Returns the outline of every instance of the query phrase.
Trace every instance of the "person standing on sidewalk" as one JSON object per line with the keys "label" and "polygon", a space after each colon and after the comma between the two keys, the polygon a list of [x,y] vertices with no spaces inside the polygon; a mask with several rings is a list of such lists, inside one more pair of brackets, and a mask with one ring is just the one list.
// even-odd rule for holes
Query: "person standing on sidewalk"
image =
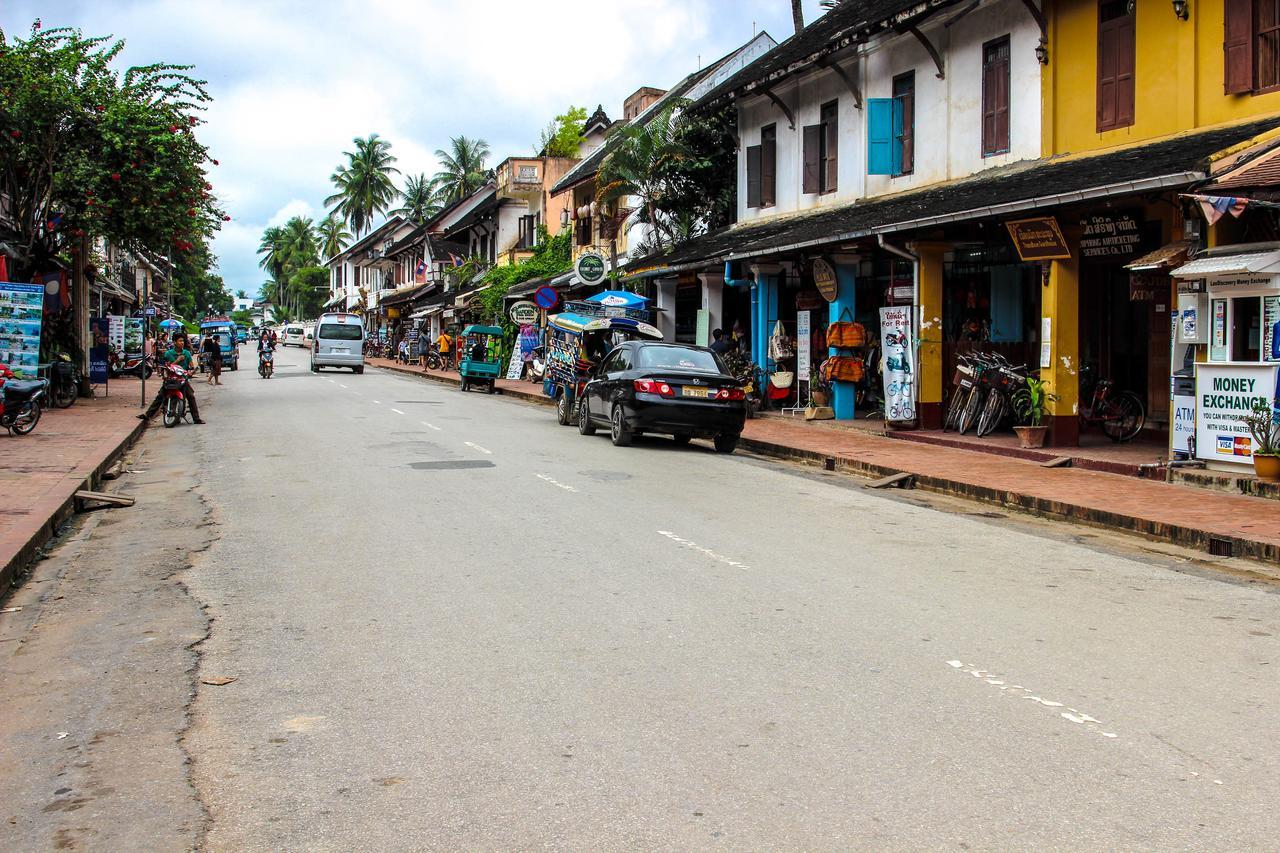
{"label": "person standing on sidewalk", "polygon": [[[174,364],[190,372],[195,371],[195,357],[189,346],[186,334],[179,332],[174,334],[172,346],[161,355],[161,364]],[[190,381],[188,379],[183,386],[183,392],[194,423],[199,424],[205,423],[200,417],[196,400]],[[156,396],[146,411],[138,416],[139,419],[148,420],[158,412],[164,400],[163,381]]]}
{"label": "person standing on sidewalk", "polygon": [[222,366],[222,355],[218,335],[210,335],[205,337],[202,346],[202,354],[207,358],[209,369],[207,384],[220,384],[220,377]]}
{"label": "person standing on sidewalk", "polygon": [[441,360],[444,368],[447,369],[452,367],[451,349],[452,349],[452,341],[447,331],[442,330],[436,341],[436,344],[441,356]]}

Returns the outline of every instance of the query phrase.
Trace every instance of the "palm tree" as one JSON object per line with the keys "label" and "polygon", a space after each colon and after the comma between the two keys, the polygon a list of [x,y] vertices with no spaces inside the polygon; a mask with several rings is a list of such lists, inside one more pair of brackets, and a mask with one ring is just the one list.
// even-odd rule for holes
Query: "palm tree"
{"label": "palm tree", "polygon": [[333,208],[332,212],[342,217],[359,236],[371,227],[374,217],[386,210],[398,194],[391,176],[401,174],[392,164],[397,160],[390,152],[391,144],[374,133],[365,138],[354,138],[355,150],[343,153],[348,162],[338,166],[331,178],[336,191],[323,202]]}
{"label": "palm tree", "polygon": [[284,269],[290,274],[304,267],[319,265],[319,246],[313,222],[310,218],[295,217],[286,222],[283,232]]}
{"label": "palm tree", "polygon": [[490,174],[485,168],[485,161],[490,153],[489,144],[483,140],[460,136],[451,139],[449,152],[438,150],[434,153],[443,168],[431,179],[436,191],[435,200],[442,206],[466,197],[489,181]]}
{"label": "palm tree", "polygon": [[401,215],[418,225],[423,223],[440,209],[440,205],[436,200],[436,190],[432,181],[423,173],[407,177],[402,195],[402,206],[391,213],[395,215]]}
{"label": "palm tree", "polygon": [[322,256],[326,259],[334,257],[345,249],[352,239],[352,235],[346,228],[346,223],[332,213],[320,222],[316,229]]}
{"label": "palm tree", "polygon": [[664,174],[673,162],[685,159],[690,153],[675,137],[675,107],[671,106],[643,126],[628,123],[617,131],[608,154],[601,163],[597,179],[597,201],[600,205],[621,202],[630,197],[638,199],[641,209],[641,219],[652,227],[654,248],[661,249],[669,245],[675,229],[661,207],[665,191]]}
{"label": "palm tree", "polygon": [[262,258],[258,264],[261,268],[270,274],[275,285],[277,301],[281,301],[282,291],[282,284],[286,254],[284,236],[284,229],[277,226],[270,226],[264,230],[258,251]]}

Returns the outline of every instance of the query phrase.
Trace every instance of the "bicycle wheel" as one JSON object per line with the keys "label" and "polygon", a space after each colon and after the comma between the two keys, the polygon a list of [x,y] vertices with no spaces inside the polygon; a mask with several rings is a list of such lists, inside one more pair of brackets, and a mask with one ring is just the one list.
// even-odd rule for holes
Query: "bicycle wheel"
{"label": "bicycle wheel", "polygon": [[978,419],[976,433],[980,437],[988,435],[995,430],[1004,415],[1005,401],[1003,393],[993,390],[987,396]]}
{"label": "bicycle wheel", "polygon": [[1104,433],[1115,442],[1124,442],[1132,439],[1141,431],[1145,423],[1145,407],[1136,394],[1128,391],[1120,391],[1112,394],[1103,407],[1100,419]]}
{"label": "bicycle wheel", "polygon": [[974,426],[981,410],[985,395],[983,389],[979,386],[975,386],[969,393],[957,425],[957,431],[962,435],[966,433],[970,427]]}
{"label": "bicycle wheel", "polygon": [[957,387],[953,389],[944,420],[943,429],[945,431],[957,428],[959,417],[963,407],[965,396],[963,388]]}

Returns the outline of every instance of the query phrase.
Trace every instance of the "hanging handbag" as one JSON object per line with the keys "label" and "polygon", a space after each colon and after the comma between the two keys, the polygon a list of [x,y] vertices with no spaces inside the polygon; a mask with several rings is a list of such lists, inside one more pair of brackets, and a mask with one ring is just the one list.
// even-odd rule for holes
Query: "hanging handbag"
{"label": "hanging handbag", "polygon": [[829,358],[823,363],[824,379],[829,382],[834,381],[860,383],[865,377],[865,366],[861,358],[846,356],[834,356]]}
{"label": "hanging handbag", "polygon": [[853,320],[852,313],[848,308],[843,308],[838,321],[830,324],[827,330],[827,342],[828,346],[839,349],[859,348],[865,346],[867,341],[867,332],[863,325]]}

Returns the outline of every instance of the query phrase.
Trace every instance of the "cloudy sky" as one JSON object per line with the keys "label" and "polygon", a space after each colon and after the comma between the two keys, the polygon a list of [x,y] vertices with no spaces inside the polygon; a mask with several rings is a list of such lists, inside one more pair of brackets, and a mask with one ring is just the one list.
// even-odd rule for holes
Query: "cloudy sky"
{"label": "cloudy sky", "polygon": [[[11,36],[24,35],[37,16],[45,26],[74,26],[92,34],[110,34],[127,39],[122,61],[131,65],[162,61],[194,64],[214,99],[200,135],[220,162],[211,179],[232,218],[214,243],[228,288],[255,293],[263,278],[255,252],[263,228],[298,214],[317,217],[330,190],[327,179],[354,137],[376,132],[391,141],[402,172],[435,172],[434,152],[459,133],[488,140],[496,159],[531,152],[542,127],[570,103],[620,116],[623,98],[643,84],[667,88],[689,72],[750,39],[755,26],[782,40],[792,32],[789,0],[274,0],[0,0],[0,26]],[[805,0],[807,22],[819,15],[817,0]]]}

